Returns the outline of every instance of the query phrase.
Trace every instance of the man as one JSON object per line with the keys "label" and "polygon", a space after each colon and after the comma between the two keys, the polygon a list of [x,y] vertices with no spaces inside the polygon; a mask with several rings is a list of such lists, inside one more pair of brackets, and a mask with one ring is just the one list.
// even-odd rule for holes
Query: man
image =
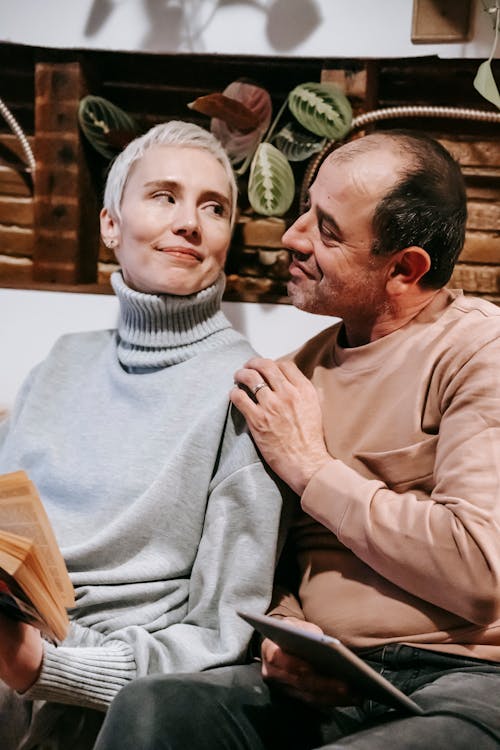
{"label": "man", "polygon": [[[265,460],[299,495],[302,512],[290,533],[289,548],[298,571],[294,582],[292,565],[283,565],[287,574],[277,587],[272,614],[305,629],[323,631],[342,640],[420,706],[425,715],[409,716],[363,698],[355,687],[324,676],[266,639],[262,645],[262,663],[193,676],[141,681],[120,693],[96,748],[294,748],[419,749],[478,746],[483,750],[500,747],[500,533],[500,309],[445,287],[464,242],[466,211],[465,191],[458,166],[437,142],[420,135],[394,131],[374,134],[340,147],[325,160],[310,190],[309,207],[282,238],[292,254],[289,289],[292,302],[303,310],[342,317],[342,322],[320,333],[288,361],[251,360],[236,375],[231,400],[245,416]],[[111,739],[120,721],[125,721],[117,746]],[[141,717],[131,714],[140,699]]]}

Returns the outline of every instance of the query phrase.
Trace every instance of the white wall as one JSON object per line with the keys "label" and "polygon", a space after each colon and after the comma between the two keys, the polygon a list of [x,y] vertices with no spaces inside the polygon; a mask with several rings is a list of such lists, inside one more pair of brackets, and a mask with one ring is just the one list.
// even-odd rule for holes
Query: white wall
{"label": "white wall", "polygon": [[[218,53],[225,54],[336,57],[401,57],[431,55],[455,58],[488,58],[493,37],[492,25],[479,0],[473,0],[475,19],[472,39],[464,44],[412,45],[411,40],[412,0],[256,0],[250,3],[246,0],[69,0],[0,0],[0,41],[59,48],[86,48],[151,52]],[[116,318],[116,300],[110,296],[6,290],[0,289],[0,406],[10,406],[21,380],[34,363],[43,357],[56,337],[66,331],[113,326]],[[328,319],[302,313],[289,306],[227,303],[224,309],[236,327],[247,335],[261,354],[274,357],[291,350],[329,323]]]}
{"label": "white wall", "polygon": [[0,40],[39,46],[158,52],[178,52],[327,57],[397,57],[431,55],[453,58],[483,58],[488,56],[493,38],[492,25],[479,0],[473,0],[475,20],[472,39],[466,43],[413,45],[411,41],[411,31],[413,0],[253,0],[86,0],[0,0]]}
{"label": "white wall", "polygon": [[[0,379],[0,409],[10,409],[19,386],[31,367],[44,357],[58,336],[67,332],[115,327],[117,317],[117,299],[110,295],[93,295],[20,290],[0,289],[0,350],[1,354]],[[305,340],[332,323],[334,319],[303,313],[288,305],[280,305],[224,302],[223,310],[235,327],[247,336],[255,348],[264,356],[275,357],[293,350],[302,344]]]}

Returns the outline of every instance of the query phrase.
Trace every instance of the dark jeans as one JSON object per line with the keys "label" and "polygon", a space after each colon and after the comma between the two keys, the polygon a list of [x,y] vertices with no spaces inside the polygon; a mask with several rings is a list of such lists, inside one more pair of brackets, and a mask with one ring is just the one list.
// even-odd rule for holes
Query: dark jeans
{"label": "dark jeans", "polygon": [[224,668],[195,675],[155,676],[135,681],[121,691],[111,706],[94,750],[258,750],[311,750],[315,748],[354,748],[362,750],[389,750],[400,748],[407,750],[492,750],[500,747],[500,665],[473,659],[445,655],[395,644],[366,654],[366,661],[410,697],[426,711],[424,716],[408,716],[370,701],[361,706],[316,711],[268,686],[260,678],[260,664]]}

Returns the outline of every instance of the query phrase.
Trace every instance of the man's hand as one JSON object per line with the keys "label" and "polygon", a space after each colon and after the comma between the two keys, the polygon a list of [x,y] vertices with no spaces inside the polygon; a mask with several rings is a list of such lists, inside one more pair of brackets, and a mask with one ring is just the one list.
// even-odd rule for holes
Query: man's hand
{"label": "man's hand", "polygon": [[43,654],[43,642],[39,630],[28,624],[14,620],[0,613],[0,679],[13,690],[24,692],[30,688],[37,679],[41,669]]}
{"label": "man's hand", "polygon": [[324,440],[321,409],[315,388],[292,361],[278,362],[260,358],[253,358],[234,374],[235,383],[244,385],[255,397],[255,402],[244,388],[235,387],[231,392],[231,401],[243,414],[256,443],[267,464],[300,496],[313,474],[330,459]]}
{"label": "man's hand", "polygon": [[[261,649],[262,663],[262,675],[265,680],[278,686],[287,694],[304,702],[319,708],[346,705],[355,705],[359,703],[359,699],[344,682],[320,674],[306,661],[285,652],[276,644],[268,639],[264,639]],[[284,620],[297,627],[322,634],[321,629],[314,624],[290,617]]]}

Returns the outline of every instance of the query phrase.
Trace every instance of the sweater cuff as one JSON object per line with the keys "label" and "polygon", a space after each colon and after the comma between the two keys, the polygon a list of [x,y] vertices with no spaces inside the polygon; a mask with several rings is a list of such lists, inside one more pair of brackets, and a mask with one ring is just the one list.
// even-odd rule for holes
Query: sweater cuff
{"label": "sweater cuff", "polygon": [[85,648],[59,647],[46,643],[41,673],[37,681],[23,696],[30,700],[41,699],[49,701],[82,706],[105,711],[120,689],[136,677],[136,666],[132,647],[120,641],[110,641],[105,646]]}
{"label": "sweater cuff", "polygon": [[303,493],[301,499],[301,506],[306,513],[333,532],[341,540],[341,528],[344,517],[350,506],[354,504],[365,504],[370,503],[375,493],[386,486],[380,480],[368,479],[349,467],[338,459],[332,459],[314,474]]}

